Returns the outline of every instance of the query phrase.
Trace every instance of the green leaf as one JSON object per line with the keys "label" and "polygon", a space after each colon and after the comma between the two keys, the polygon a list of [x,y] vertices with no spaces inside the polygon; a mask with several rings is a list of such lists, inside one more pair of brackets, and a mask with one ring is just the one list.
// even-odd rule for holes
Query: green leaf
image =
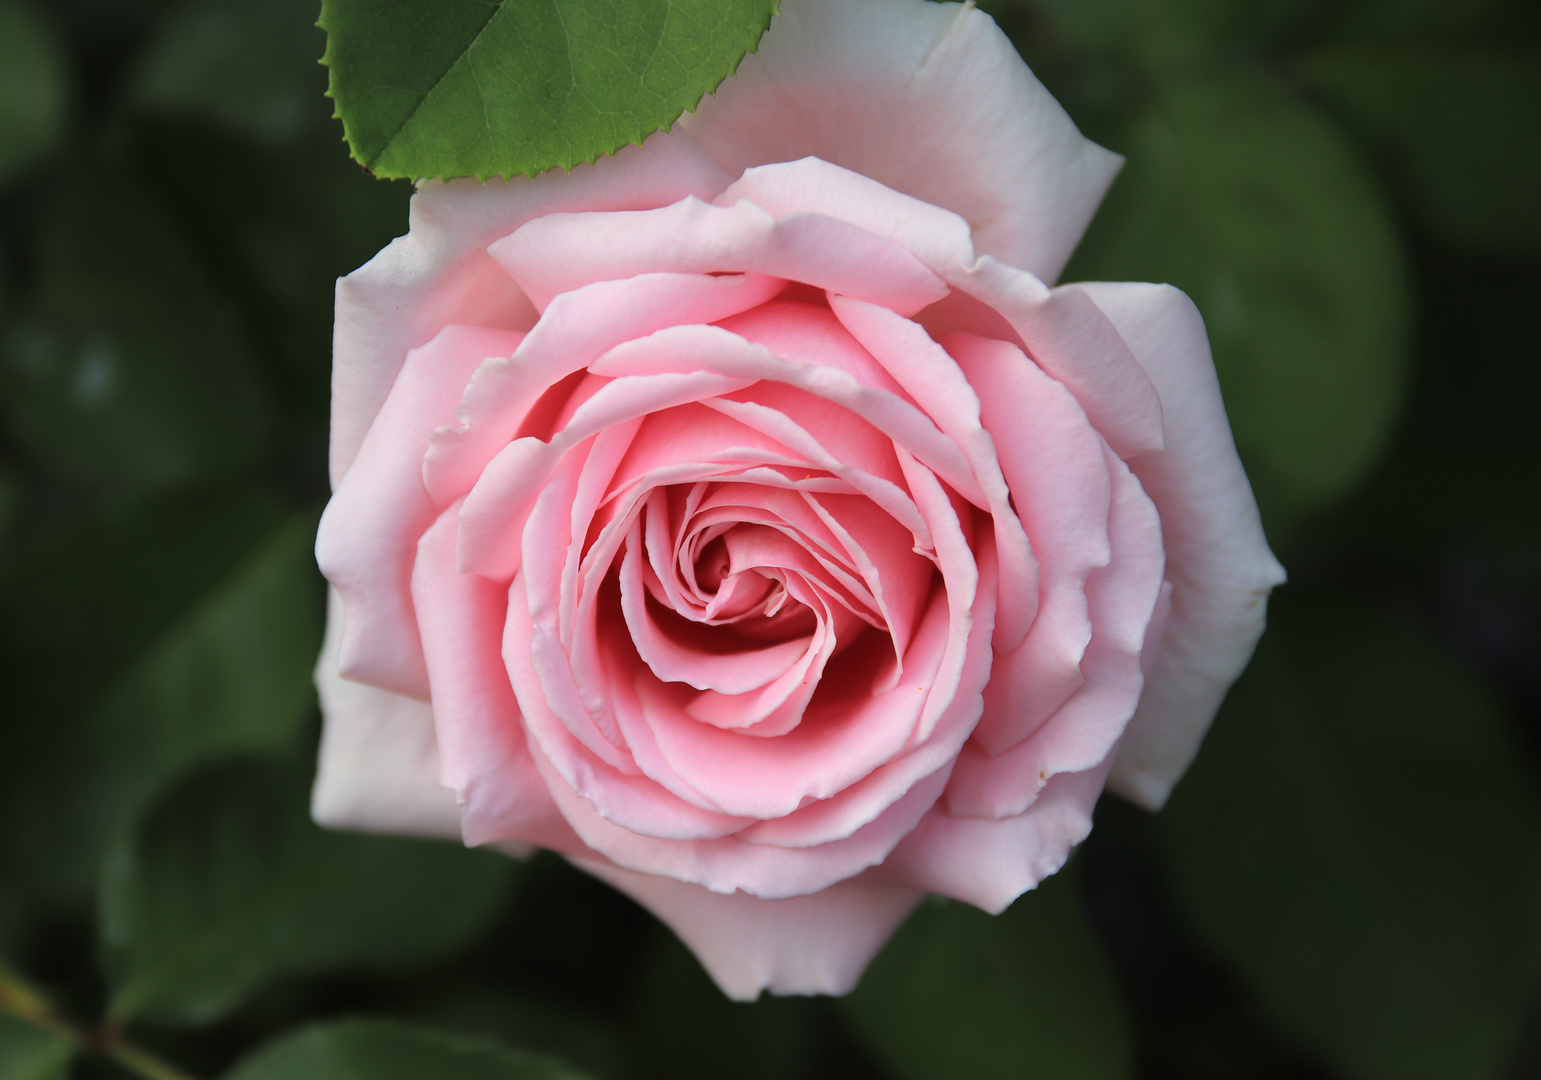
{"label": "green leaf", "polygon": [[1352,1077],[1368,1080],[1478,1080],[1503,1076],[1535,952],[1541,904],[1541,819],[1535,787],[1493,701],[1440,648],[1404,624],[1343,604],[1307,604],[1285,595],[1270,611],[1272,626],[1248,672],[1234,688],[1197,762],[1159,819],[1177,892],[1200,934],[1239,974],[1277,1021]]}
{"label": "green leaf", "polygon": [[1168,281],[1189,292],[1205,315],[1236,439],[1254,476],[1265,511],[1289,519],[1347,493],[1372,467],[1397,415],[1403,392],[1409,301],[1404,264],[1395,231],[1375,185],[1353,150],[1329,122],[1270,82],[1240,75],[1168,83],[1150,110],[1135,121],[1123,147],[1130,162],[1069,269],[1067,279]]}
{"label": "green leaf", "polygon": [[1123,1005],[1101,948],[1076,907],[1071,883],[1062,872],[1015,902],[1005,914],[993,917],[960,903],[935,900],[923,904],[880,954],[845,1004],[859,1032],[900,1080],[945,1080],[965,1076],[973,1080],[1112,1080],[1134,1075]]}
{"label": "green leaf", "polygon": [[548,1059],[513,1051],[488,1041],[459,1038],[428,1029],[381,1021],[355,1020],[316,1026],[283,1038],[262,1049],[226,1076],[225,1080],[426,1080],[582,1080],[582,1075]]}
{"label": "green leaf", "polygon": [[436,842],[350,835],[324,831],[309,821],[306,778],[271,762],[242,761],[210,766],[165,794],[107,856],[100,895],[103,960],[115,990],[110,1012],[120,1019],[136,1014],[171,1023],[201,1024],[230,1011],[261,985],[277,977],[347,967],[387,967],[423,963],[467,944],[505,907],[517,865],[506,856]]}
{"label": "green leaf", "polygon": [[58,143],[65,124],[67,87],[64,62],[49,31],[26,4],[4,2],[0,4],[0,186],[5,184],[41,159]]}
{"label": "green leaf", "polygon": [[69,1062],[75,1051],[74,1043],[63,1035],[37,1027],[0,1011],[0,1076],[8,1080],[65,1080]]}
{"label": "green leaf", "polygon": [[321,594],[311,551],[313,518],[286,520],[272,501],[248,492],[163,502],[129,514],[90,520],[41,542],[36,554],[19,562],[0,590],[0,629],[11,713],[0,730],[0,868],[41,895],[71,894],[89,885],[110,834],[164,783],[198,762],[237,751],[292,746],[313,706],[310,672],[320,641]]}
{"label": "green leaf", "polygon": [[332,95],[354,158],[380,177],[418,178],[530,174],[590,162],[667,127],[730,74],[767,29],[778,0],[486,0],[323,0],[321,24],[328,34],[326,55]]}
{"label": "green leaf", "polygon": [[158,210],[127,178],[89,160],[55,187],[44,215],[38,246],[38,289],[0,334],[0,408],[12,436],[46,468],[74,482],[137,491],[166,488],[236,471],[249,465],[262,448],[268,414],[267,399],[246,344],[205,273],[187,253]]}
{"label": "green leaf", "polygon": [[329,125],[323,96],[327,79],[318,62],[326,41],[316,26],[317,0],[194,0],[171,9],[144,53],[140,56],[128,89],[128,98],[137,108],[197,118],[267,143],[286,144]]}
{"label": "green leaf", "polygon": [[[613,1026],[602,1016],[570,1006],[549,993],[514,992],[500,986],[495,980],[468,978],[459,972],[444,981],[414,980],[412,1003],[398,1014],[459,1035],[488,1038],[537,1053],[549,1055],[600,1076],[617,1076],[622,1072],[619,1041]],[[674,1068],[669,1074],[673,1080],[685,1080],[685,1074]]]}
{"label": "green leaf", "polygon": [[1541,53],[1498,49],[1463,49],[1444,46],[1327,49],[1307,57],[1300,70],[1309,82],[1362,133],[1384,160],[1386,176],[1424,221],[1451,242],[1490,250],[1523,253],[1541,245],[1541,141],[1534,136],[1541,127]]}

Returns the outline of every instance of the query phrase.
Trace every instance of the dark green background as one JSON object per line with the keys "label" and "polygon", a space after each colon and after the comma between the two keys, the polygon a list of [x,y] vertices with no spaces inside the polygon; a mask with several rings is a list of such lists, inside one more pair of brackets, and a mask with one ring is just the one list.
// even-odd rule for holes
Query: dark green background
{"label": "dark green background", "polygon": [[547,855],[526,864],[445,844],[321,833],[305,815],[318,721],[309,679],[322,617],[310,541],[323,502],[332,283],[404,229],[408,185],[372,179],[350,160],[329,103],[311,0],[3,0],[0,20],[0,1080],[103,1077],[666,1077],[1118,1080],[1519,1080],[1541,1072],[1541,8],[1507,0],[1050,0],[986,4],[1086,133],[1130,158],[1066,278],[1172,280],[1205,310],[1237,436],[1290,582],[1276,593],[1267,637],[1167,810],[1155,817],[1108,796],[1069,869],[995,920],[956,904],[924,904],[851,998],[726,1003],[679,944],[637,906]]}

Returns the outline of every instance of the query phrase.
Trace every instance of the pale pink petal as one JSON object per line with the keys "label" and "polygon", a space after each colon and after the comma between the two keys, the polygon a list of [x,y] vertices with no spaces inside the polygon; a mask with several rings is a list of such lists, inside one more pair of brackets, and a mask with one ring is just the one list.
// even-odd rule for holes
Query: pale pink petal
{"label": "pale pink petal", "polygon": [[993,757],[977,745],[964,748],[945,800],[950,815],[1000,818],[1018,815],[1031,805],[1044,783],[1059,774],[1083,771],[1108,758],[1138,704],[1144,682],[1142,652],[1163,588],[1164,555],[1157,512],[1125,465],[1109,454],[1114,493],[1107,529],[1113,545],[1111,562],[1091,574],[1085,583],[1094,634],[1079,667],[1085,679],[1065,703],[1023,742]]}
{"label": "pale pink petal", "polygon": [[871,691],[866,676],[859,685],[826,685],[811,703],[801,726],[776,739],[751,739],[692,721],[661,687],[639,686],[645,723],[625,728],[628,742],[640,756],[650,737],[668,770],[725,812],[757,819],[781,817],[795,810],[807,800],[829,799],[903,751],[931,705],[938,714],[950,699],[962,671],[944,668],[948,655],[949,611],[941,592],[917,629],[905,659],[907,678],[887,693]]}
{"label": "pale pink petal", "polygon": [[409,352],[403,368],[363,442],[353,466],[340,483],[322,518],[317,539],[317,563],[341,595],[345,610],[339,662],[344,676],[427,701],[428,683],[410,593],[410,576],[418,539],[437,515],[422,482],[422,463],[433,429],[452,420],[467,380],[486,357],[509,355],[524,337],[521,332],[452,325],[441,330],[430,342]]}
{"label": "pale pink petal", "polygon": [[1049,290],[1031,275],[986,257],[964,279],[951,282],[1004,316],[1031,358],[1045,371],[1072,392],[1100,434],[1119,455],[1127,459],[1162,448],[1164,436],[1162,402],[1150,378],[1107,316],[1076,286]]}
{"label": "pale pink petal", "polygon": [[[687,373],[638,376],[610,381],[578,408],[570,422],[547,442],[530,436],[505,444],[487,464],[464,498],[459,537],[461,568],[506,581],[519,566],[521,548],[513,542],[522,536],[524,544],[546,542],[527,533],[524,522],[566,456],[600,433],[634,421],[654,412],[739,389],[754,381],[749,378],[696,370]],[[679,328],[709,331],[709,327]],[[576,471],[570,479],[576,485]]]}
{"label": "pale pink petal", "polygon": [[[1010,504],[1011,498],[992,437],[981,422],[981,401],[957,361],[919,325],[891,311],[860,300],[831,295],[830,306],[843,325],[925,411],[964,454],[984,496],[995,526],[997,555],[1000,563],[1000,603],[996,624],[996,647],[1005,652],[1020,645],[1037,611],[1037,568],[1028,538]],[[1013,422],[1025,422],[1021,414]]]}
{"label": "pale pink petal", "polygon": [[1096,283],[1076,286],[1110,317],[1160,392],[1166,423],[1166,450],[1130,463],[1160,512],[1172,587],[1170,616],[1138,710],[1122,742],[1109,784],[1141,805],[1159,808],[1192,758],[1227,688],[1244,668],[1264,627],[1267,595],[1285,574],[1268,549],[1253,496],[1234,447],[1200,314],[1185,294],[1166,285]]}
{"label": "pale pink petal", "polygon": [[574,831],[597,853],[625,868],[701,885],[717,893],[745,892],[768,900],[815,894],[882,862],[934,804],[946,780],[946,770],[918,782],[874,819],[848,836],[809,848],[791,848],[746,842],[731,836],[683,841],[653,837],[617,825],[599,815],[591,801],[578,795],[544,757],[536,756],[552,794]]}
{"label": "pale pink petal", "polygon": [[441,779],[455,793],[463,812],[463,839],[472,846],[499,840],[549,845],[549,839],[565,830],[527,748],[520,711],[500,657],[501,629],[507,615],[506,589],[487,579],[457,572],[455,565],[455,510],[445,512],[421,539],[412,582],[433,694],[434,719],[442,761]]}
{"label": "pale pink petal", "polygon": [[980,396],[984,424],[993,432],[1001,465],[1039,564],[1039,603],[1036,620],[1021,646],[1000,656],[986,698],[986,710],[974,738],[987,753],[997,754],[1019,743],[1069,698],[1082,682],[1080,664],[1093,632],[1086,591],[1088,577],[1112,558],[1107,530],[1112,491],[1103,442],[1070,392],[1046,375],[1012,344],[960,333],[944,339]]}
{"label": "pale pink petal", "polygon": [[988,630],[995,603],[996,560],[988,540],[979,553],[980,588],[976,595],[973,614],[975,631],[970,637],[961,675],[952,699],[926,739],[909,752],[885,764],[831,798],[804,806],[783,818],[761,821],[739,832],[741,837],[758,842],[803,848],[845,836],[876,816],[919,778],[946,769],[977,722],[982,706],[981,694],[990,677],[992,652]]}
{"label": "pale pink petal", "polygon": [[[784,677],[805,678],[812,655],[825,642],[822,628],[812,636],[728,653],[705,653],[669,636],[655,621],[645,605],[640,544],[630,543],[620,570],[622,609],[633,645],[641,659],[660,681],[686,684],[698,690],[708,690],[738,698],[773,686]],[[735,723],[725,718],[714,726],[735,729],[756,721],[744,718]],[[779,695],[776,704],[785,699],[789,689]],[[775,707],[773,703],[758,719]]]}
{"label": "pale pink petal", "polygon": [[[821,438],[841,439],[852,425],[840,410],[849,410],[896,443],[905,447],[972,503],[984,508],[989,504],[964,454],[912,403],[888,391],[864,385],[844,370],[791,362],[718,326],[672,326],[644,338],[617,346],[591,365],[592,372],[613,377],[662,371],[687,372],[708,371],[765,383],[737,397],[749,411],[767,406],[800,422],[805,415],[829,421],[818,426]],[[739,413],[731,402],[719,400],[709,403],[754,428],[779,439],[775,432]],[[802,446],[781,442],[802,453]]]}
{"label": "pale pink petal", "polygon": [[697,402],[646,417],[611,479],[610,492],[623,491],[656,469],[687,464],[785,463],[806,464],[803,459],[793,456],[788,449],[762,433],[746,427],[721,413]]}
{"label": "pale pink petal", "polygon": [[1052,779],[1024,814],[1001,819],[949,816],[938,804],[889,857],[874,879],[962,900],[997,915],[1018,897],[1061,868],[1072,849],[1090,834],[1092,813],[1110,766],[1106,762],[1082,773],[1062,773]]}
{"label": "pale pink petal", "polygon": [[689,198],[668,207],[649,211],[552,214],[533,220],[489,247],[489,253],[508,271],[541,310],[557,295],[593,282],[623,279],[656,272],[693,273],[735,272],[772,275],[863,298],[910,315],[947,295],[947,286],[906,248],[833,216],[805,213],[775,217],[746,200],[724,207]]}
{"label": "pale pink petal", "polygon": [[813,156],[749,168],[715,199],[718,205],[729,206],[741,199],[754,203],[778,219],[801,213],[814,213],[845,220],[871,233],[903,245],[944,279],[959,275],[974,264],[976,258],[970,224],[959,214],[894,190],[873,179]]}
{"label": "pale pink petal", "polygon": [[[502,632],[503,661],[520,704],[530,748],[549,790],[563,798],[578,798],[592,813],[638,835],[673,841],[690,841],[727,836],[750,823],[750,819],[726,816],[705,805],[703,798],[677,785],[672,789],[642,775],[628,757],[621,763],[585,711],[563,653],[529,615],[525,582],[518,575],[508,590],[510,613]],[[607,758],[595,753],[595,748],[611,752]],[[586,720],[590,729],[576,732]],[[616,687],[605,688],[614,698]]]}
{"label": "pale pink petal", "polygon": [[572,859],[573,864],[631,896],[671,928],[692,951],[725,994],[735,1000],[752,1001],[764,990],[783,995],[846,994],[852,989],[871,960],[923,896],[914,890],[867,884],[862,878],[840,883],[812,896],[767,901],[741,893],[721,895],[696,885],[629,871],[592,857]]}
{"label": "pale pink petal", "polygon": [[394,241],[366,264],[337,282],[330,465],[333,484],[339,483],[394,382],[408,351],[428,341],[445,325],[456,322],[528,330],[536,314],[529,301],[484,251],[487,245],[540,213],[560,211],[644,209],[670,204],[690,194],[710,200],[730,181],[682,132],[654,134],[640,146],[627,146],[611,157],[564,172],[556,169],[534,179],[426,181],[413,198],[408,234]]}
{"label": "pale pink petal", "polygon": [[768,349],[779,358],[845,371],[863,386],[886,390],[903,397],[904,390],[883,367],[862,347],[825,304],[785,299],[777,299],[748,311],[718,321],[718,325]]}
{"label": "pale pink petal", "polygon": [[553,384],[586,367],[613,347],[677,324],[711,322],[762,304],[784,288],[782,280],[763,276],[651,274],[623,281],[594,283],[557,298],[510,358],[484,363],[468,383],[455,424],[435,431],[424,463],[424,482],[439,508],[465,495],[498,452],[517,436],[531,410]]}
{"label": "pale pink petal", "polygon": [[461,816],[453,793],[440,785],[440,763],[431,708],[424,702],[342,678],[336,669],[343,608],[334,590],[329,594],[326,636],[315,673],[324,723],[311,804],[312,817],[321,825],[339,829],[460,839]]}
{"label": "pale pink petal", "polygon": [[816,156],[961,215],[971,224],[977,249],[1052,280],[1064,265],[1122,160],[1084,139],[988,16],[971,5],[936,4],[918,0],[786,0],[755,55],[747,56],[736,73],[680,123],[734,177],[752,166]]}

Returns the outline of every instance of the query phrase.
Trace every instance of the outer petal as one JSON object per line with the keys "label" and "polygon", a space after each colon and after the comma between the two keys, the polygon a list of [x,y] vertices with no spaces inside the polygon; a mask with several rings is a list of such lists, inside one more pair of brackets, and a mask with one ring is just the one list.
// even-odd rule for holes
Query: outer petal
{"label": "outer petal", "polygon": [[1166,424],[1166,451],[1142,456],[1129,463],[1160,512],[1172,588],[1170,616],[1138,709],[1120,745],[1109,784],[1114,790],[1147,807],[1159,808],[1192,758],[1227,689],[1245,666],[1264,627],[1267,595],[1286,575],[1268,548],[1252,493],[1234,447],[1201,316],[1186,295],[1168,285],[1091,283],[1072,287],[1088,294],[1113,322],[1158,389]]}
{"label": "outer petal", "polygon": [[327,632],[315,674],[324,723],[316,778],[312,794],[312,815],[317,822],[331,828],[460,839],[461,818],[453,794],[439,785],[440,764],[431,709],[423,702],[341,678],[337,666],[342,610],[338,594],[329,592]]}
{"label": "outer petal", "polygon": [[536,318],[532,304],[483,250],[489,243],[539,214],[561,211],[645,209],[667,205],[691,194],[710,200],[730,181],[685,134],[657,132],[639,147],[628,147],[592,165],[580,165],[569,173],[554,171],[536,177],[481,183],[470,179],[424,183],[412,200],[409,234],[394,241],[362,267],[337,282],[330,465],[334,487],[347,470],[410,349],[422,344],[450,322],[528,330]]}
{"label": "outer petal", "polygon": [[719,895],[699,886],[630,871],[596,859],[573,859],[574,864],[634,898],[668,925],[689,946],[724,993],[735,1000],[751,1001],[766,989],[777,994],[845,994],[852,989],[873,957],[924,896],[907,888],[871,884],[860,878],[840,883],[814,895],[777,900],[763,900],[740,893]]}
{"label": "outer petal", "polygon": [[971,5],[937,4],[921,0],[787,0],[759,48],[717,92],[681,122],[712,158],[735,176],[752,166],[816,156],[963,215],[972,227],[977,249],[1052,282],[1064,265],[1122,160],[1085,139],[1029,70],[991,18]]}
{"label": "outer petal", "polygon": [[1021,815],[997,820],[949,816],[939,803],[892,853],[882,869],[882,878],[967,902],[996,915],[1005,910],[1014,899],[1060,869],[1072,848],[1086,838],[1092,827],[1092,812],[1107,775],[1109,761],[1084,772],[1059,774],[1050,780],[1033,804]]}
{"label": "outer petal", "polygon": [[355,459],[357,466],[339,483],[319,525],[316,560],[341,597],[346,611],[337,665],[348,677],[428,701],[427,675],[410,593],[410,576],[418,539],[437,515],[423,483],[422,463],[433,429],[452,421],[466,382],[486,357],[510,354],[524,336],[517,332],[450,324],[421,347],[412,350]]}
{"label": "outer petal", "polygon": [[463,810],[462,835],[468,845],[507,841],[555,846],[568,834],[528,751],[518,705],[500,659],[501,625],[507,614],[505,589],[483,577],[455,571],[456,512],[452,507],[421,537],[412,579],[435,708],[436,730],[443,757],[442,782],[454,791]]}

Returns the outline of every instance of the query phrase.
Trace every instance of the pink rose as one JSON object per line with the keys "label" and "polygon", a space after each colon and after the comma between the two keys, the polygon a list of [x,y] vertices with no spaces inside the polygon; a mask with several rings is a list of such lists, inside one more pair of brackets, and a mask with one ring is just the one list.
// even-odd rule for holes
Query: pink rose
{"label": "pink rose", "polygon": [[677,930],[728,994],[844,992],[922,895],[937,892],[998,912],[1057,868],[1086,833],[1103,783],[1150,807],[1162,803],[1262,630],[1267,592],[1280,580],[1228,429],[1200,315],[1180,291],[1150,284],[1051,287],[1121,161],[1083,138],[983,12],[916,0],[788,0],[757,54],[680,126],[587,168],[504,183],[423,183],[413,201],[410,232],[338,284],[331,464],[335,493],[320,527],[318,560],[336,590],[319,678],[326,723],[313,811],[326,825],[463,837],[465,843],[547,847],[634,897]]}

